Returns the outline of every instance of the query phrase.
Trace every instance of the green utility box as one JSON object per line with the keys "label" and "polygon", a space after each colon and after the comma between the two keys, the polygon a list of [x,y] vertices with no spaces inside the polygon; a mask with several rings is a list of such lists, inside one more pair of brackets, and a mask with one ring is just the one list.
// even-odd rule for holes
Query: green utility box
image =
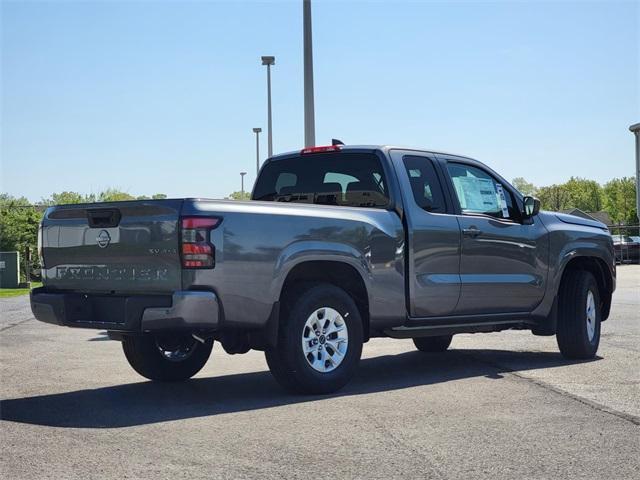
{"label": "green utility box", "polygon": [[0,252],[0,288],[18,288],[20,281],[20,271],[19,252],[14,251],[12,252]]}

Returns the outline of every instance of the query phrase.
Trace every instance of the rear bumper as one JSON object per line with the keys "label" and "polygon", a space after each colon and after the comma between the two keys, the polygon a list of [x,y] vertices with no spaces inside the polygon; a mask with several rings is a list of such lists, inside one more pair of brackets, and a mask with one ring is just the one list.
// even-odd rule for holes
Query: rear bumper
{"label": "rear bumper", "polygon": [[42,287],[31,291],[31,309],[36,319],[45,323],[78,328],[89,328],[130,333],[175,330],[218,330],[220,321],[220,309],[217,296],[213,292],[197,291],[179,291],[169,295],[137,295],[123,296],[58,292],[51,292]]}

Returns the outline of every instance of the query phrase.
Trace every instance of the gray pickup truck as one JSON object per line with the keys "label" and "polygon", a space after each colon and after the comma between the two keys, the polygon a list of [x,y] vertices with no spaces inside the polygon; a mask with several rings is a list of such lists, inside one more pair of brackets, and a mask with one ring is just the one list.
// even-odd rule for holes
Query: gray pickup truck
{"label": "gray pickup truck", "polygon": [[373,337],[410,338],[421,352],[446,351],[454,334],[523,329],[538,335],[556,335],[560,351],[567,358],[592,358],[599,344],[601,322],[607,319],[615,284],[615,261],[612,238],[603,224],[568,215],[539,211],[539,200],[522,195],[495,172],[474,159],[440,152],[376,146],[330,146],[310,148],[269,158],[262,167],[249,202],[200,199],[148,200],[50,207],[45,213],[39,234],[44,286],[31,292],[31,308],[37,320],[63,326],[107,330],[111,338],[121,341],[127,360],[138,373],[152,380],[173,381],[189,379],[207,363],[215,339],[231,354],[261,349],[276,380],[287,389],[307,393],[328,393],[343,387],[356,372],[364,343]]}

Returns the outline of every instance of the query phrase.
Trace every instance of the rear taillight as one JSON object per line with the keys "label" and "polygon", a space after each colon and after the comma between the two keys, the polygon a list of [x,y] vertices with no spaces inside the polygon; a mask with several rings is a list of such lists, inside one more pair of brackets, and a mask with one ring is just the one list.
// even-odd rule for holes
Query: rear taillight
{"label": "rear taillight", "polygon": [[182,230],[182,243],[181,241],[182,264],[183,268],[213,268],[215,265],[215,249],[214,245],[210,243],[210,232],[214,229],[221,223],[221,219],[209,217],[183,217],[181,222]]}

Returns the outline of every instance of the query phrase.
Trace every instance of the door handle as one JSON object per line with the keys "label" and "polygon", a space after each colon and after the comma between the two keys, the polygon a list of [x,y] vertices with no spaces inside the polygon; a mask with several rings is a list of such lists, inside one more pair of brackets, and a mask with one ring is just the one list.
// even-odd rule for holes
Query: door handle
{"label": "door handle", "polygon": [[475,227],[470,227],[472,228],[466,228],[462,230],[463,235],[468,236],[474,238],[481,234],[483,232]]}

